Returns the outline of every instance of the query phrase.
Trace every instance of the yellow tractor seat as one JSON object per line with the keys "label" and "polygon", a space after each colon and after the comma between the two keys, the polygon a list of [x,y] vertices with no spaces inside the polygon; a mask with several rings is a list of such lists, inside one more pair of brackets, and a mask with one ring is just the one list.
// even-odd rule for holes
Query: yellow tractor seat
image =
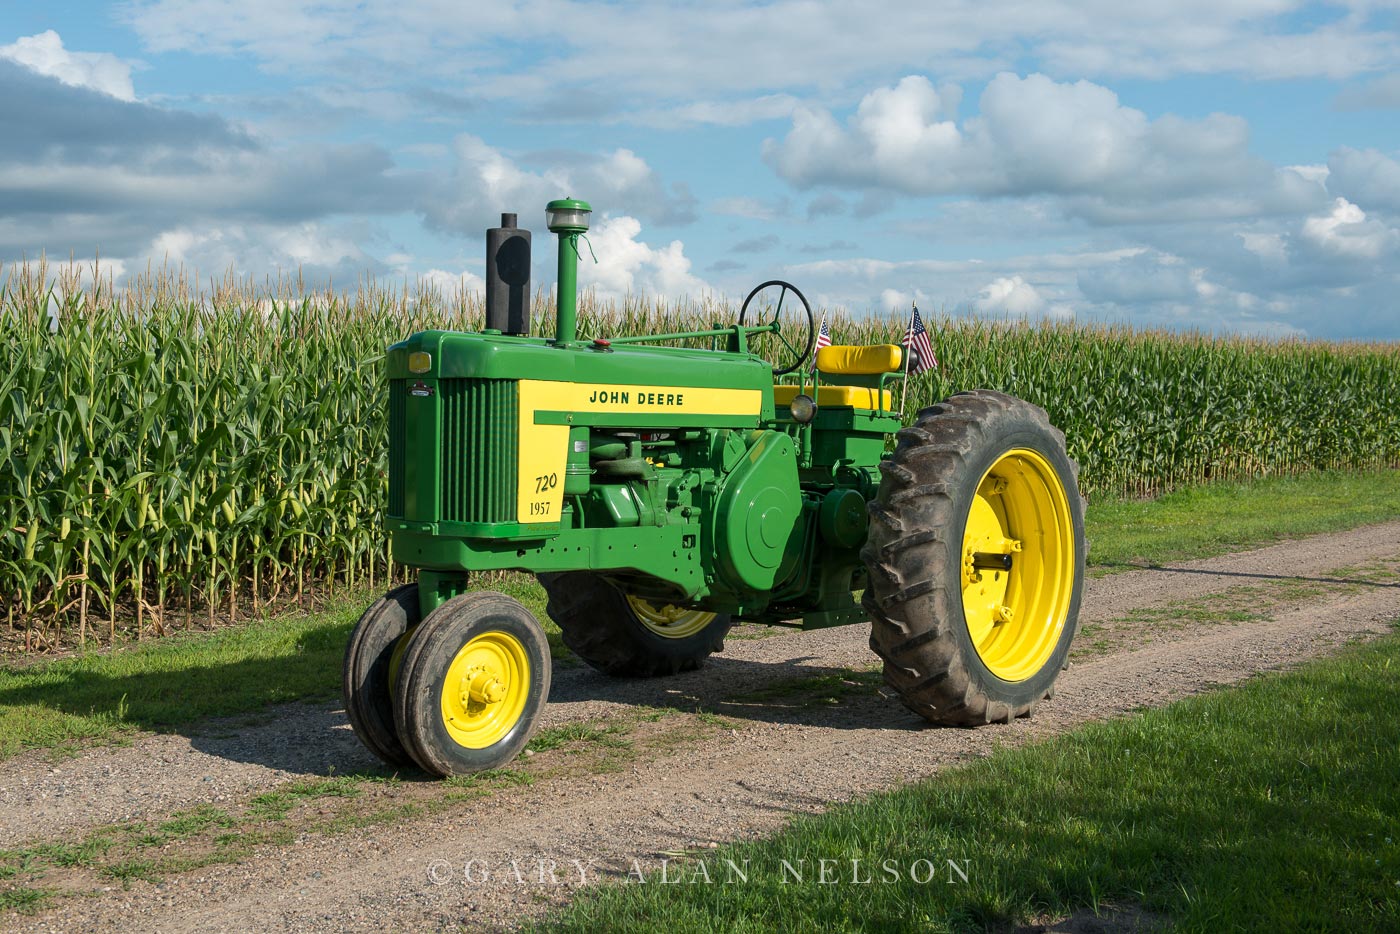
{"label": "yellow tractor seat", "polygon": [[896,345],[884,344],[882,345],[858,346],[830,345],[818,350],[816,358],[817,369],[824,375],[875,375],[898,372],[902,362],[902,348]]}
{"label": "yellow tractor seat", "polygon": [[[861,408],[889,412],[892,408],[892,392],[879,388],[885,374],[898,373],[902,360],[902,349],[895,344],[865,346],[831,345],[818,349],[815,366],[820,373],[830,377],[850,376],[853,385],[822,385],[817,388],[815,401],[820,406]],[[788,405],[799,392],[799,386],[774,386],[774,404],[780,407]]]}
{"label": "yellow tractor seat", "polygon": [[[873,387],[851,386],[833,386],[823,385],[818,387],[816,401],[819,406],[842,407],[851,407],[869,409],[883,408],[887,413],[892,407],[892,393],[888,390],[879,390]],[[774,402],[777,407],[787,406],[800,391],[800,387],[792,385],[774,385]],[[883,395],[883,407],[878,403],[881,397],[878,393]]]}

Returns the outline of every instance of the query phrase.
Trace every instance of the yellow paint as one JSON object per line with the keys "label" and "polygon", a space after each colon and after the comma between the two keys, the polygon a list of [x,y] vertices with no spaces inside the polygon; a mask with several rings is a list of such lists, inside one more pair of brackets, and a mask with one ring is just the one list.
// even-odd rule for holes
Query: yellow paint
{"label": "yellow paint", "polygon": [[[521,524],[558,523],[563,503],[563,477],[567,454],[569,425],[536,425],[538,413],[607,413],[636,415],[638,427],[665,427],[665,416],[683,414],[689,416],[760,416],[763,396],[760,390],[627,385],[522,380],[518,384],[519,417],[517,519]],[[659,419],[639,416],[663,416]]]}
{"label": "yellow paint", "polygon": [[639,597],[628,595],[627,600],[633,611],[647,629],[666,638],[684,638],[700,632],[714,620],[716,614],[697,610],[681,608],[670,604],[659,606]]}
{"label": "yellow paint", "polygon": [[530,668],[525,648],[514,635],[494,629],[481,634],[468,641],[452,660],[442,685],[440,695],[440,710],[448,733],[454,742],[466,748],[483,749],[501,741],[511,732],[523,713],[530,690]]}
{"label": "yellow paint", "polygon": [[857,346],[832,345],[819,349],[816,356],[817,367],[820,372],[831,375],[873,375],[900,371],[903,350],[897,345],[885,344],[883,345]]}
{"label": "yellow paint", "polygon": [[[971,640],[984,664],[996,677],[1013,682],[1031,678],[1047,663],[1063,631],[1073,590],[1075,551],[1073,523],[1067,493],[1052,465],[1042,455],[1028,449],[1014,449],[1000,457],[980,480],[967,519],[963,541],[963,609]],[[973,556],[976,552],[1011,554],[1013,563],[1010,572],[973,568]]]}
{"label": "yellow paint", "polygon": [[[870,387],[848,386],[819,386],[817,392],[817,406],[850,407],[873,409],[883,408],[887,413],[892,407],[892,393],[888,390],[878,390]],[[781,408],[788,406],[799,391],[798,386],[774,386],[774,404]],[[879,404],[881,395],[883,395],[883,407]]]}

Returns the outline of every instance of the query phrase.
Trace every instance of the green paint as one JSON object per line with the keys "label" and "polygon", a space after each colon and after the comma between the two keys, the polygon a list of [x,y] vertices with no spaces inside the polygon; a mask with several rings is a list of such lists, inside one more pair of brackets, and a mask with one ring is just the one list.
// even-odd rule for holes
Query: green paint
{"label": "green paint", "polygon": [[[668,335],[617,338],[615,342],[579,342],[575,332],[577,252],[588,204],[569,200],[550,203],[551,230],[560,236],[557,339],[436,331],[418,333],[389,348],[391,549],[395,560],[419,569],[425,611],[464,588],[467,573],[490,570],[550,571],[591,570],[608,575],[632,592],[770,623],[801,618],[809,628],[865,619],[851,592],[865,585],[859,550],[865,539],[864,507],[879,487],[878,465],[900,420],[882,412],[824,405],[810,425],[800,425],[773,403],[771,363],[746,351],[750,334],[772,328],[731,327],[671,336],[729,337],[724,351],[647,345]],[[561,462],[562,507],[549,523],[521,523],[516,500],[529,494],[519,475],[522,456],[535,465],[539,443],[568,443]],[[750,391],[758,401],[754,414],[707,414],[692,401],[669,411],[663,399],[715,389]],[[526,380],[577,386],[577,405],[522,413],[518,384]],[[427,373],[409,373],[408,356],[422,351],[432,359]],[[850,384],[882,387],[889,377],[851,377]],[[534,431],[535,426],[568,426],[568,433]]]}

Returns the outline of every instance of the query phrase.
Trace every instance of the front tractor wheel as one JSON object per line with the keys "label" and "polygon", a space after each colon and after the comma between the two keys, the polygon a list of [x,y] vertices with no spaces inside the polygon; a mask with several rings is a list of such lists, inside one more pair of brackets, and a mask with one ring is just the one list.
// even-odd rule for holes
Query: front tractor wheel
{"label": "front tractor wheel", "polygon": [[434,775],[449,776],[495,768],[511,761],[526,745],[536,729],[551,683],[550,653],[543,629],[531,613],[515,599],[495,592],[475,592],[451,598],[430,614],[409,636],[394,689],[394,717],[399,739],[417,764]]}
{"label": "front tractor wheel", "polygon": [[730,616],[653,602],[626,593],[596,574],[585,572],[538,574],[549,598],[547,612],[560,628],[564,643],[589,665],[610,675],[621,677],[646,677],[672,674],[698,668],[708,656],[723,649],[723,640],[731,626]]}
{"label": "front tractor wheel", "polygon": [[348,717],[355,734],[368,749],[386,764],[396,767],[413,765],[413,760],[400,742],[395,729],[392,701],[392,685],[395,679],[398,659],[407,634],[419,621],[418,584],[411,583],[388,592],[366,610],[353,630],[347,646],[343,670],[343,696]]}
{"label": "front tractor wheel", "polygon": [[958,394],[922,412],[914,425],[901,431],[895,452],[881,467],[883,475],[863,556],[871,575],[862,601],[873,618],[871,646],[884,661],[884,677],[910,709],[936,723],[970,726],[1027,715],[1036,701],[1048,695],[1065,661],[1077,624],[1086,552],[1082,500],[1077,489],[1077,467],[1066,455],[1063,438],[1039,407],[1000,393],[982,390]]}

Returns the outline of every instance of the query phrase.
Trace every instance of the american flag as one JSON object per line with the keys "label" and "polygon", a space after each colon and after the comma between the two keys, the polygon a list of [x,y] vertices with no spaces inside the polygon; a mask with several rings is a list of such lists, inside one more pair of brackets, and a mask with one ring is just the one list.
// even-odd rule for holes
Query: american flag
{"label": "american flag", "polygon": [[912,352],[912,357],[907,366],[907,375],[912,376],[939,366],[927,332],[920,316],[917,306],[913,306],[911,320],[903,344],[907,352]]}
{"label": "american flag", "polygon": [[823,347],[830,346],[832,342],[831,337],[825,317],[823,317],[815,342],[813,361],[815,362],[817,352]]}

